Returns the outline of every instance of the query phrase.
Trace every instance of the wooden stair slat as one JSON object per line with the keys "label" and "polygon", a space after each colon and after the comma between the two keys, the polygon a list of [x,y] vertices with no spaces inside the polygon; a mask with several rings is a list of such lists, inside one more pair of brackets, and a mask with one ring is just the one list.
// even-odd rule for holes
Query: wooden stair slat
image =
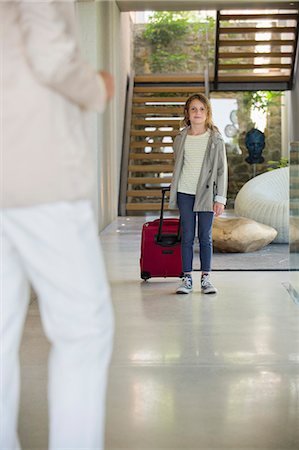
{"label": "wooden stair slat", "polygon": [[174,113],[178,114],[179,113],[183,114],[183,105],[181,106],[175,106],[171,107],[167,106],[157,106],[137,107],[133,107],[132,109],[132,113],[135,114],[150,114],[148,113],[155,114],[170,114]]}
{"label": "wooden stair slat", "polygon": [[157,177],[129,177],[128,180],[128,184],[130,185],[134,185],[153,184],[170,184],[172,180],[172,177],[163,177],[165,178]]}
{"label": "wooden stair slat", "polygon": [[218,78],[220,82],[244,82],[248,81],[253,82],[262,82],[267,81],[272,82],[268,79],[270,78],[274,79],[272,81],[288,81],[289,77],[288,75],[283,75],[275,73],[269,74],[263,74],[253,75],[252,73],[244,74],[239,73],[241,74],[234,75],[225,73],[221,73]]}
{"label": "wooden stair slat", "polygon": [[296,27],[243,27],[220,27],[219,29],[219,33],[222,34],[237,34],[258,33],[262,33],[269,32],[277,34],[278,33],[291,33],[295,34],[296,32]]}
{"label": "wooden stair slat", "polygon": [[144,190],[128,190],[127,193],[127,197],[160,197],[161,199],[161,189],[146,189]]}
{"label": "wooden stair slat", "polygon": [[199,82],[204,83],[204,76],[200,74],[187,74],[185,75],[139,75],[135,76],[135,84],[138,83],[159,83],[168,82],[166,83],[175,82]]}
{"label": "wooden stair slat", "polygon": [[291,58],[293,57],[293,53],[287,52],[280,52],[282,53],[277,52],[273,52],[269,53],[265,52],[261,53],[247,52],[219,52],[219,58],[224,59],[229,58],[233,59],[240,58],[254,58],[258,57],[279,58]]}
{"label": "wooden stair slat", "polygon": [[162,160],[173,160],[173,153],[164,153],[158,152],[160,153],[155,152],[147,153],[141,152],[139,153],[131,153],[130,155],[130,159],[133,160]]}
{"label": "wooden stair slat", "polygon": [[260,13],[261,14],[237,14],[239,15],[231,14],[220,14],[219,19],[220,17],[220,21],[225,20],[223,21],[236,20],[240,21],[245,20],[259,19],[264,20],[274,19],[283,20],[297,20],[298,16],[298,15],[297,11],[293,13],[273,13],[269,14],[269,13],[264,14]]}
{"label": "wooden stair slat", "polygon": [[[143,203],[127,203],[126,206],[127,211],[155,211],[160,210],[161,206],[161,202],[157,203],[145,203],[141,202]],[[168,207],[168,203],[165,203],[164,206],[166,210]]]}
{"label": "wooden stair slat", "polygon": [[142,125],[154,127],[153,126],[161,127],[168,126],[174,126],[178,127],[182,119],[177,117],[175,118],[171,118],[152,120],[139,119],[133,118],[131,124],[133,125],[140,126]]}
{"label": "wooden stair slat", "polygon": [[169,131],[151,131],[135,130],[131,130],[131,136],[142,137],[175,137],[178,133],[179,132],[175,130]]}
{"label": "wooden stair slat", "polygon": [[165,173],[169,173],[173,171],[173,164],[169,164],[161,165],[150,164],[148,165],[129,165],[128,170],[131,172],[150,172]]}
{"label": "wooden stair slat", "polygon": [[243,47],[251,46],[266,45],[271,45],[271,47],[276,46],[294,46],[294,40],[290,40],[276,39],[270,41],[268,40],[257,40],[253,39],[249,40],[225,39],[220,39],[219,44],[219,49],[222,45],[222,47],[234,46]]}
{"label": "wooden stair slat", "polygon": [[204,92],[205,90],[204,86],[163,86],[159,87],[155,86],[150,87],[146,86],[135,86],[134,89],[134,93],[138,92],[141,93],[147,93],[145,92],[154,93],[161,93],[166,92],[170,93],[175,92],[181,93],[182,92],[190,93],[197,92]]}
{"label": "wooden stair slat", "polygon": [[135,149],[138,148],[153,147],[151,148],[169,147],[173,147],[173,142],[169,142],[165,143],[159,142],[149,143],[146,141],[133,141],[132,143],[131,141],[130,147]]}
{"label": "wooden stair slat", "polygon": [[244,63],[234,64],[227,63],[225,64],[219,64],[218,67],[219,70],[232,69],[236,69],[240,70],[247,69],[263,69],[274,68],[291,69],[291,64],[287,64],[279,63],[275,64],[275,63],[255,64],[248,64]]}
{"label": "wooden stair slat", "polygon": [[177,102],[181,103],[185,103],[188,98],[188,96],[182,97],[138,97],[134,96],[133,99],[133,103],[146,103],[150,102],[151,103],[155,102],[162,103],[177,103]]}

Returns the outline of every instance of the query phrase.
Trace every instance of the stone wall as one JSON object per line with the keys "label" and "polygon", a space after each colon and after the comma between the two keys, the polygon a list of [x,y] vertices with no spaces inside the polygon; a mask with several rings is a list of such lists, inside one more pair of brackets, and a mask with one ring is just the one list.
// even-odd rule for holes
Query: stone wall
{"label": "stone wall", "polygon": [[213,30],[208,32],[208,44],[206,37],[206,31],[202,24],[189,24],[186,30],[186,34],[180,39],[175,39],[166,46],[164,46],[154,52],[151,44],[144,36],[145,24],[135,24],[133,29],[134,51],[134,69],[136,74],[167,73],[197,73],[203,75],[206,64],[207,57],[208,55],[211,71],[213,66],[214,46],[215,35]]}

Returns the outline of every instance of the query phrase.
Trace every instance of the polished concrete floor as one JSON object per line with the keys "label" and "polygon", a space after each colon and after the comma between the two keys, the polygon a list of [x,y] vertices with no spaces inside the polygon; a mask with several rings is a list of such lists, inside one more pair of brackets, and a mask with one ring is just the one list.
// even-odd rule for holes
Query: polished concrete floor
{"label": "polished concrete floor", "polygon": [[[178,281],[174,279],[153,279],[145,283],[139,279],[139,257],[141,218],[119,218],[102,233],[101,238],[111,284],[116,323],[116,330],[107,397],[107,417],[106,450],[246,450],[299,450],[299,307],[293,302],[283,284],[288,282],[288,272],[215,272],[212,279],[219,290],[218,296],[205,296],[199,292],[199,272],[195,273],[195,290],[191,295],[179,296],[174,294]],[[21,350],[22,372],[22,389],[20,419],[20,432],[23,448],[27,450],[45,450],[47,440],[46,365],[48,346],[40,326],[37,303],[33,301],[30,307]]]}

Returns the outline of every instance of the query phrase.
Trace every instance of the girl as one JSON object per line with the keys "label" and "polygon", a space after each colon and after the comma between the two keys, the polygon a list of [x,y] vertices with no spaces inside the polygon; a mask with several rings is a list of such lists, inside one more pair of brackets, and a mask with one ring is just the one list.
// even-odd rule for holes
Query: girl
{"label": "girl", "polygon": [[175,163],[169,201],[169,208],[173,209],[178,208],[180,213],[182,230],[182,259],[183,281],[175,292],[179,294],[187,294],[192,292],[193,248],[196,225],[196,216],[198,223],[198,235],[200,248],[201,278],[201,291],[206,294],[214,294],[218,291],[211,283],[210,278],[212,251],[212,226],[214,216],[219,216],[223,213],[226,202],[227,184],[227,162],[224,142],[216,126],[213,124],[211,106],[207,97],[202,94],[195,94],[187,99],[184,109],[184,123],[185,127],[176,137],[174,141],[174,147]]}

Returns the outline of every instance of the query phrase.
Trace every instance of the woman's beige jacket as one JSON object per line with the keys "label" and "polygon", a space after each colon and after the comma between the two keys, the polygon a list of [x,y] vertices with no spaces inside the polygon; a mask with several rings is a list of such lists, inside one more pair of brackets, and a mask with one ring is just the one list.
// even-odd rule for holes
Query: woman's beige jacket
{"label": "woman's beige jacket", "polygon": [[[212,130],[207,146],[200,175],[197,186],[194,207],[194,211],[213,211],[213,204],[216,202],[226,205],[228,174],[226,153],[224,141],[220,133]],[[180,176],[184,161],[184,152],[186,136],[189,128],[187,126],[177,135],[174,141],[174,150],[175,162],[169,201],[169,209],[175,209],[178,207],[177,202],[177,189]]]}
{"label": "woman's beige jacket", "polygon": [[20,0],[0,2],[1,98],[1,164],[0,207],[17,207],[52,202],[82,199],[90,197],[93,184],[93,172],[84,127],[83,113],[87,110],[102,111],[105,105],[106,92],[103,80],[81,57],[76,39],[74,1],[28,1]]}

